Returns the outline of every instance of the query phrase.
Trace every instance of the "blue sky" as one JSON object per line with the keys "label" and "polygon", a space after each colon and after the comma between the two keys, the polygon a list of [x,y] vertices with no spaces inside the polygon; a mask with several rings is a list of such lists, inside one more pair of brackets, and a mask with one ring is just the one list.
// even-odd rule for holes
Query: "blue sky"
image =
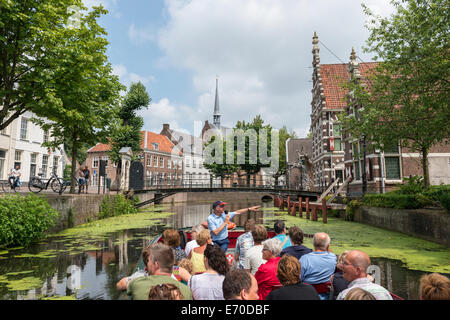
{"label": "blue sky", "polygon": [[[371,61],[371,54],[363,52],[362,48],[369,34],[364,25],[367,19],[358,0],[97,0],[82,0],[87,7],[101,4],[110,12],[99,20],[108,33],[107,39],[110,43],[107,54],[115,72],[123,84],[140,81],[145,85],[152,99],[148,109],[140,113],[144,118],[144,129],[159,133],[163,123],[169,123],[172,128],[192,133],[195,121],[212,120],[216,76],[219,76],[219,90],[222,125],[233,127],[238,120],[250,121],[258,114],[275,128],[280,128],[284,125],[296,132],[299,138],[306,136],[310,125],[312,77],[312,38],[314,31],[318,33],[321,63],[347,63],[353,46],[362,61]],[[388,0],[365,0],[366,4],[376,13],[386,17],[393,9]],[[334,53],[329,52],[324,45]]]}

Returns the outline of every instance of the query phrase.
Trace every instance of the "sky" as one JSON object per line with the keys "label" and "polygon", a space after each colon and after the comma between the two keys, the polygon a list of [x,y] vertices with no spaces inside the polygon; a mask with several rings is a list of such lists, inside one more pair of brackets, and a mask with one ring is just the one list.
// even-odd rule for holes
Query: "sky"
{"label": "sky", "polygon": [[169,123],[171,128],[193,134],[195,121],[213,120],[216,77],[218,78],[221,124],[231,128],[239,121],[250,122],[259,114],[265,122],[278,129],[284,126],[296,133],[299,138],[305,137],[309,131],[312,95],[312,36],[317,31],[319,42],[321,64],[347,63],[353,46],[361,61],[367,62],[372,61],[373,54],[362,51],[370,34],[365,25],[369,19],[364,13],[361,3],[366,4],[373,12],[382,16],[389,16],[394,10],[389,0],[83,0],[86,7],[102,4],[109,12],[99,19],[99,24],[106,29],[109,43],[107,54],[114,72],[122,83],[128,87],[133,82],[140,81],[145,85],[152,101],[148,108],[139,113],[144,119],[144,130],[160,133],[163,123]]}

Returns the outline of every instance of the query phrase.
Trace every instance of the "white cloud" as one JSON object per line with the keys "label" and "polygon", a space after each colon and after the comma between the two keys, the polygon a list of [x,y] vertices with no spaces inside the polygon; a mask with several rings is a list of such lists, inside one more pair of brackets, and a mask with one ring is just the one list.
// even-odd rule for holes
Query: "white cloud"
{"label": "white cloud", "polygon": [[143,29],[139,29],[135,27],[134,23],[132,24],[131,24],[128,30],[128,37],[133,44],[140,44],[155,40],[155,33],[147,28]]}
{"label": "white cloud", "polygon": [[112,65],[113,73],[119,77],[120,82],[128,87],[131,83],[140,82],[145,85],[150,82],[152,82],[156,81],[155,77],[151,75],[145,76],[143,76],[133,72],[129,72],[125,66],[121,64],[117,65]]}
{"label": "white cloud", "polygon": [[145,125],[144,129],[158,133],[162,130],[162,124],[166,123],[170,124],[170,128],[179,131],[191,134],[194,132],[194,121],[199,120],[197,111],[190,107],[191,106],[174,104],[167,98],[163,98],[156,102],[152,102],[147,109],[139,111],[138,114],[144,118]]}
{"label": "white cloud", "polygon": [[[261,114],[264,120],[278,128],[285,125],[296,130],[299,137],[306,136],[310,123],[312,78],[312,32],[317,31],[320,42],[321,63],[346,63],[353,46],[363,61],[369,61],[370,57],[361,51],[369,32],[363,27],[366,20],[359,0],[342,0],[338,1],[320,0],[316,1],[300,0],[165,0],[167,24],[158,32],[156,41],[165,54],[158,66],[173,67],[188,71],[192,76],[192,83],[198,98],[198,105],[190,111],[202,120],[212,118],[214,100],[215,76],[219,74],[220,105],[223,125],[232,126],[239,120],[251,121],[257,114]],[[393,10],[388,1],[366,0],[367,5],[384,16]],[[131,33],[138,41],[154,41],[147,31],[132,25]],[[177,120],[182,124],[191,117]],[[333,52],[329,53],[324,44]]]}

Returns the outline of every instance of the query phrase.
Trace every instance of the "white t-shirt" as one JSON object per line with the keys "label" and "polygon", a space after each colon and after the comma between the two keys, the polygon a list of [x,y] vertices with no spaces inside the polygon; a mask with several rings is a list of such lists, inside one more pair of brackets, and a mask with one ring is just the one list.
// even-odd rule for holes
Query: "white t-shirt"
{"label": "white t-shirt", "polygon": [[12,170],[10,174],[10,176],[17,178],[21,173],[20,168],[19,170],[13,169]]}
{"label": "white t-shirt", "polygon": [[245,255],[244,264],[243,262],[244,269],[250,269],[251,273],[254,275],[262,263],[263,264],[267,262],[267,261],[262,258],[262,253],[263,245],[257,245],[250,248],[246,251]]}
{"label": "white t-shirt", "polygon": [[186,244],[185,249],[186,256],[189,256],[189,254],[193,248],[199,247],[199,246],[196,241],[195,239],[190,241]]}

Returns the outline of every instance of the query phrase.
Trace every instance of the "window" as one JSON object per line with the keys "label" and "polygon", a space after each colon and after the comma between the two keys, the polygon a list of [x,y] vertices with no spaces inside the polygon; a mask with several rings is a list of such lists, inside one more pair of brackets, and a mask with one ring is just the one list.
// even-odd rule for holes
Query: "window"
{"label": "window", "polygon": [[31,177],[36,175],[37,158],[37,154],[36,153],[32,153],[34,154],[31,154],[30,163],[30,175]]}
{"label": "window", "polygon": [[21,119],[20,137],[21,140],[26,140],[27,138],[27,132],[28,124],[28,120],[24,118]]}
{"label": "window", "polygon": [[0,150],[0,178],[3,179],[4,179],[4,167],[6,156],[6,151],[2,150]]}
{"label": "window", "polygon": [[189,168],[190,166],[190,159],[186,159],[185,164],[186,162],[186,167]]}
{"label": "window", "polygon": [[355,162],[354,161],[353,166],[355,169],[355,180],[360,180],[360,169],[359,162]]}
{"label": "window", "polygon": [[192,164],[193,168],[196,168],[196,162],[194,158],[193,160],[193,166]]}
{"label": "window", "polygon": [[105,167],[109,166],[108,165],[108,163],[109,157],[107,156],[102,156],[102,160],[107,161],[105,163]]}
{"label": "window", "polygon": [[58,164],[59,158],[58,156],[54,156],[53,159],[53,167],[52,169],[55,174],[56,174],[58,168]]}
{"label": "window", "polygon": [[334,151],[342,151],[341,140],[340,138],[335,138],[334,141]]}
{"label": "window", "polygon": [[172,161],[170,161],[170,158],[167,162],[167,168],[170,169],[171,169]]}
{"label": "window", "polygon": [[47,155],[43,155],[42,160],[42,172],[43,176],[41,177],[46,178],[47,178],[48,164],[48,160],[49,156]]}
{"label": "window", "polygon": [[99,166],[99,157],[94,157],[93,159],[93,163],[92,167],[94,168],[98,168]]}
{"label": "window", "polygon": [[152,143],[153,149],[156,151],[160,150],[159,149],[159,144],[157,143]]}
{"label": "window", "polygon": [[146,165],[149,167],[151,167],[152,163],[152,158],[149,154],[147,157],[147,161]]}
{"label": "window", "polygon": [[162,157],[160,157],[160,167],[163,168],[164,168],[164,158]]}
{"label": "window", "polygon": [[44,132],[43,137],[43,141],[44,143],[49,141],[49,131],[47,130],[45,131]]}
{"label": "window", "polygon": [[157,156],[153,156],[153,163],[154,167],[158,167],[158,157]]}
{"label": "window", "polygon": [[386,179],[401,179],[399,158],[397,157],[385,157],[385,159]]}
{"label": "window", "polygon": [[334,124],[333,135],[336,136],[341,136],[341,128],[340,124]]}
{"label": "window", "polygon": [[22,151],[16,150],[15,152],[15,156],[14,161],[15,159],[14,166],[19,165],[20,168],[22,168],[21,164],[22,160]]}

